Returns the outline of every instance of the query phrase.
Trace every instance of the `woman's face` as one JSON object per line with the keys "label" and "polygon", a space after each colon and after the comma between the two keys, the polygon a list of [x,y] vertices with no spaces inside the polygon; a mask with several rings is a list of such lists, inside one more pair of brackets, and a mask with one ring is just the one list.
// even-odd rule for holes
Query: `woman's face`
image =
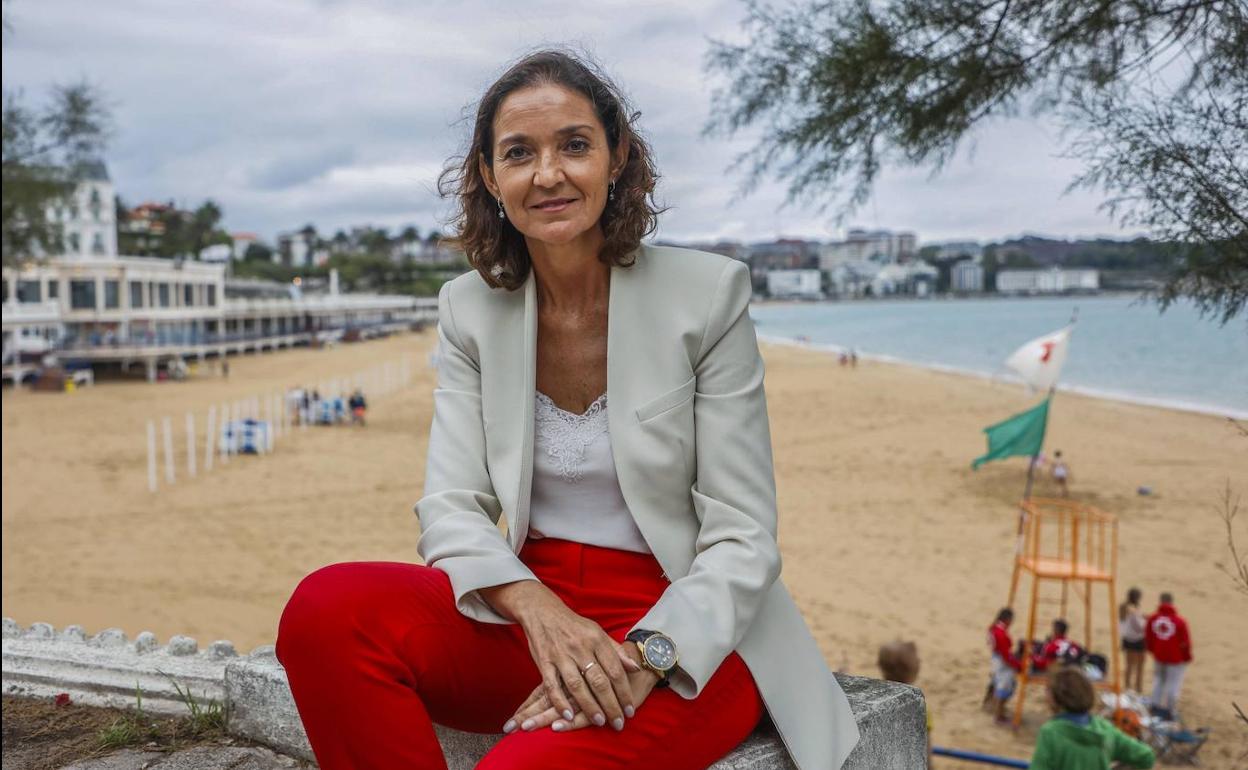
{"label": "woman's face", "polygon": [[508,220],[527,238],[552,244],[567,244],[594,231],[607,202],[608,182],[617,177],[624,158],[614,165],[605,131],[587,97],[558,85],[542,85],[514,91],[501,102],[493,121],[492,169],[480,158],[481,172],[493,196],[501,198]]}

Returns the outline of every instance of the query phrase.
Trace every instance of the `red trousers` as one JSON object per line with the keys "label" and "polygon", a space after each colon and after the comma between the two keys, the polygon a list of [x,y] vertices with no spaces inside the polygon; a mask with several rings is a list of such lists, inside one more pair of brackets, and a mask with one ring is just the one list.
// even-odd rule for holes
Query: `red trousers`
{"label": "red trousers", "polygon": [[[376,768],[445,770],[446,764],[431,723],[471,732],[496,733],[541,681],[520,625],[482,623],[463,616],[455,606],[449,579],[440,569],[405,563],[362,562],[329,565],[307,576],[294,591],[281,618],[276,648],[317,760],[324,770]],[[668,770],[702,770],[729,752],[753,730],[763,713],[763,703],[748,669],[734,651],[723,663],[696,699],[688,700],[665,688],[654,689],[621,731],[593,726],[561,734],[548,728],[506,734],[478,764],[477,769],[586,770],[647,767]],[[596,621],[617,643],[654,604],[668,584],[654,556],[549,538],[527,540],[519,558],[576,613]]]}

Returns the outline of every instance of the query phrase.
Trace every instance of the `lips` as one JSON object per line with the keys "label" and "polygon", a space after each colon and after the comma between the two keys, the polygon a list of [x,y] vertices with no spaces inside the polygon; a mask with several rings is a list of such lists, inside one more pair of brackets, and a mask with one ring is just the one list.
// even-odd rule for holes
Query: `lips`
{"label": "lips", "polygon": [[575,200],[576,199],[564,198],[550,200],[536,206],[534,208],[545,211],[556,211],[562,209]]}

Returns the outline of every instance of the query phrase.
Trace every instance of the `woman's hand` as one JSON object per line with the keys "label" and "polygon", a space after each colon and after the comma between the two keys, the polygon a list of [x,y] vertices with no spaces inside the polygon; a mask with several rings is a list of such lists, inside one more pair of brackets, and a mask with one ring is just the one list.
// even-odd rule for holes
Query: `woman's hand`
{"label": "woman's hand", "polygon": [[[577,711],[571,720],[564,718],[549,702],[543,685],[539,685],[520,707],[504,727],[504,733],[510,733],[518,728],[527,731],[536,730],[548,726],[557,731],[569,731],[586,727],[594,722],[582,711]],[[625,642],[618,645],[618,652],[629,672],[627,676],[632,693],[633,710],[626,709],[626,716],[631,718],[646,699],[659,680],[658,675],[639,664],[640,654],[634,643]]]}
{"label": "woman's hand", "polygon": [[571,611],[560,598],[538,581],[526,580],[479,590],[485,599],[502,614],[520,623],[528,641],[531,655],[542,676],[541,690],[553,712],[571,722],[579,711],[592,723],[601,726],[609,723],[618,730],[623,729],[625,715],[635,713],[633,690],[617,645],[598,624]]}

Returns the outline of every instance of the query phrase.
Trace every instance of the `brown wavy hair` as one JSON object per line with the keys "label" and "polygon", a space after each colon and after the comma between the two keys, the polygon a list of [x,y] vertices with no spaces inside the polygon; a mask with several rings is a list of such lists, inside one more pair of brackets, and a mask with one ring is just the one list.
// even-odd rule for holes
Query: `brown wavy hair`
{"label": "brown wavy hair", "polygon": [[510,66],[487,90],[478,103],[471,140],[465,154],[449,158],[437,181],[440,197],[457,199],[458,210],[450,222],[454,235],[445,241],[463,252],[488,285],[513,290],[525,282],[532,263],[523,236],[509,220],[497,217],[497,204],[485,184],[478,165],[479,155],[493,168],[493,120],[502,101],[513,91],[540,85],[558,85],[584,95],[595,108],[613,154],[622,143],[629,147],[628,159],[614,186],[615,199],[609,201],[599,221],[606,239],[597,259],[606,264],[631,266],[630,254],[657,228],[657,216],[668,209],[655,205],[654,192],[658,177],[652,151],[635,124],[641,112],[633,112],[619,88],[587,56],[577,56],[563,50],[547,49],[531,53]]}

